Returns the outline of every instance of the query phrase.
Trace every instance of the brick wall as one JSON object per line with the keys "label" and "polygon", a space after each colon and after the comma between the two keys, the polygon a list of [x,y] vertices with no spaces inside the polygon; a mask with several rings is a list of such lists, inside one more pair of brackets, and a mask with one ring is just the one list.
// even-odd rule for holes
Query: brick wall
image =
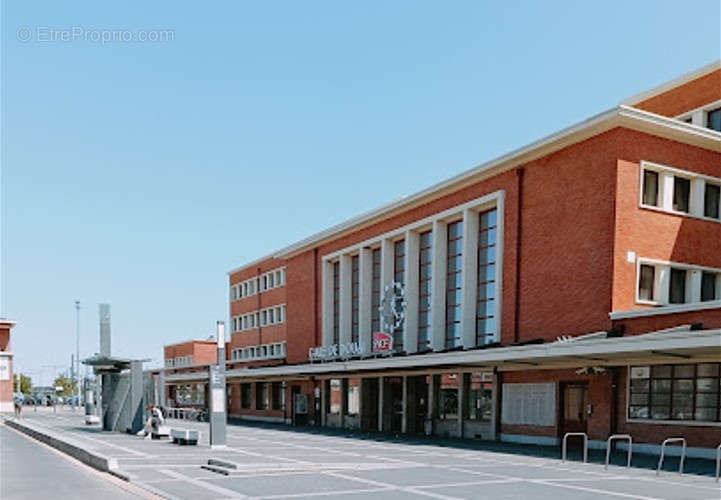
{"label": "brick wall", "polygon": [[702,77],[696,79],[658,95],[638,103],[634,107],[666,116],[673,117],[715,101],[721,98],[721,68]]}

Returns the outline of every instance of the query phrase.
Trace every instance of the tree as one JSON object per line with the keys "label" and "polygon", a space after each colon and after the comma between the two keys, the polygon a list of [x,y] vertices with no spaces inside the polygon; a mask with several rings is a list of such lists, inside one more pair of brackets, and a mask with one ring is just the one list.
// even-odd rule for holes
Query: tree
{"label": "tree", "polygon": [[24,394],[30,394],[32,389],[32,381],[30,377],[26,375],[19,374],[13,377],[13,382],[14,392],[20,392]]}
{"label": "tree", "polygon": [[64,398],[70,396],[77,394],[77,386],[76,381],[69,378],[63,375],[58,375],[54,382],[54,387],[62,387],[62,389],[57,392],[57,395]]}

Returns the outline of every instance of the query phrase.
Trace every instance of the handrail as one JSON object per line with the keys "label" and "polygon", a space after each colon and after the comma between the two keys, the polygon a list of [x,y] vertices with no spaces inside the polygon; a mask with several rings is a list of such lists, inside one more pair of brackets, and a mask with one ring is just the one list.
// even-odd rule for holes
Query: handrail
{"label": "handrail", "polygon": [[668,443],[677,442],[682,442],[682,448],[679,466],[679,474],[683,474],[684,462],[686,451],[686,439],[682,437],[675,438],[668,438],[663,441],[661,445],[661,452],[657,468],[656,476],[660,475],[665,453],[665,448]]}
{"label": "handrail", "polygon": [[584,444],[583,447],[583,463],[587,463],[588,459],[588,435],[584,432],[569,432],[564,435],[562,442],[562,462],[566,462],[567,448],[567,438],[570,436],[582,436]]}
{"label": "handrail", "polygon": [[715,478],[716,482],[719,482],[719,479],[721,475],[721,444],[719,444],[719,445],[716,449],[716,471]]}
{"label": "handrail", "polygon": [[607,441],[607,446],[605,464],[605,468],[607,471],[609,464],[610,460],[611,444],[613,440],[623,439],[624,440],[628,440],[629,443],[627,457],[627,467],[631,467],[632,449],[632,437],[627,434],[614,434],[609,437]]}

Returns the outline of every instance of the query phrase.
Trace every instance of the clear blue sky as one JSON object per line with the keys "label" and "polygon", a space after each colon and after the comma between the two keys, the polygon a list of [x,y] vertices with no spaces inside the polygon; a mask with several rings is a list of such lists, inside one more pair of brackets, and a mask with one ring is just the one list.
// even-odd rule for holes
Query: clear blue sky
{"label": "clear blue sky", "polygon": [[[162,344],[210,335],[217,319],[227,318],[226,271],[372,207],[417,190],[618,104],[620,100],[720,58],[720,1],[635,1],[479,2],[153,2],[2,2],[2,315],[18,321],[12,341],[20,368],[34,373],[35,383],[52,381],[50,365],[67,364],[75,342],[74,300],[81,300],[81,355],[98,351],[98,302],[112,304],[114,355],[162,359]],[[137,42],[138,30],[173,30],[172,42]],[[99,30],[127,30],[134,41],[95,42]],[[50,27],[58,31],[77,28],[75,41],[48,41]]]}

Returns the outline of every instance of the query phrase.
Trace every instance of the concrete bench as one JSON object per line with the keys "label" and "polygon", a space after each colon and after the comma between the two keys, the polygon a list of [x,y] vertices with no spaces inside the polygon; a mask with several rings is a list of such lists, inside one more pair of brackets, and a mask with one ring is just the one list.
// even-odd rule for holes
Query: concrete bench
{"label": "concrete bench", "polygon": [[168,438],[170,435],[170,428],[166,426],[162,425],[161,425],[156,428],[154,428],[151,432],[151,438],[155,440],[158,439],[164,438]]}
{"label": "concrete bench", "polygon": [[170,436],[173,443],[177,443],[183,445],[197,445],[200,438],[200,431],[196,430],[189,429],[175,428],[170,429]]}
{"label": "concrete bench", "polygon": [[100,417],[96,415],[86,415],[85,422],[86,425],[100,424]]}

